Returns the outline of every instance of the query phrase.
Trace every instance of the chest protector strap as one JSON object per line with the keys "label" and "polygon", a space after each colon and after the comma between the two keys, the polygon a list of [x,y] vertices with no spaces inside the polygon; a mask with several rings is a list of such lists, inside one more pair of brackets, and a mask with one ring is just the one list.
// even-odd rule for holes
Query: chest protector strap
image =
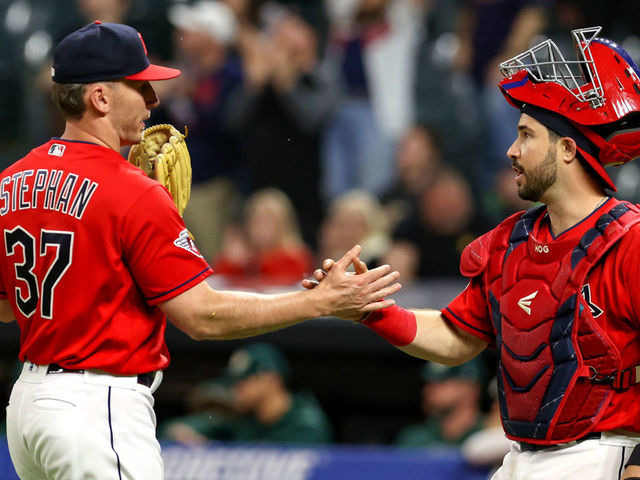
{"label": "chest protector strap", "polygon": [[640,380],[640,366],[624,364],[617,348],[595,321],[588,301],[590,293],[585,282],[587,275],[612,246],[635,224],[640,222],[640,208],[629,203],[620,202],[599,217],[594,227],[586,232],[579,242],[556,240],[548,244],[540,242],[531,234],[534,224],[545,211],[545,206],[508,219],[495,229],[489,238],[485,237],[482,246],[472,244],[462,258],[473,256],[462,269],[466,275],[483,272],[496,335],[496,346],[500,356],[498,383],[501,413],[504,428],[509,438],[540,444],[564,443],[586,435],[599,420],[617,389],[625,389]]}

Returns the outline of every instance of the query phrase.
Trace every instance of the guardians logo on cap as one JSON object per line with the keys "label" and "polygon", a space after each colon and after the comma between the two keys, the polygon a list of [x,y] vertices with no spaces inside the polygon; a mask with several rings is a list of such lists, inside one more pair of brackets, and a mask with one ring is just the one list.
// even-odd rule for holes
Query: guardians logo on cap
{"label": "guardians logo on cap", "polygon": [[52,75],[53,81],[59,83],[88,83],[121,79],[149,81],[171,79],[181,74],[180,70],[151,64],[148,58],[145,44],[140,33],[130,26],[119,24],[96,21],[70,34],[60,41],[54,52]]}

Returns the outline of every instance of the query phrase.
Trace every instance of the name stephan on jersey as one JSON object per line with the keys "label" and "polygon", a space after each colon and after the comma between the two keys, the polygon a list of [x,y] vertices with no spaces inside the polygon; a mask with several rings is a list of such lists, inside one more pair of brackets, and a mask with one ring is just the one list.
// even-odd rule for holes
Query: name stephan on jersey
{"label": "name stephan on jersey", "polygon": [[81,219],[84,212],[98,185],[97,183],[86,178],[80,179],[77,174],[67,173],[63,180],[63,171],[54,169],[41,169],[35,170],[31,169],[17,172],[10,176],[3,177],[0,181],[0,217],[17,210],[36,209],[54,210]]}

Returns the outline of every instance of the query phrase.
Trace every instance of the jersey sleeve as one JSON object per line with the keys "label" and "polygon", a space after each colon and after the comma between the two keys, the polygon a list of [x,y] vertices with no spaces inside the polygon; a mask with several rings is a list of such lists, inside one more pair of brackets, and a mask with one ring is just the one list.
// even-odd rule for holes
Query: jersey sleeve
{"label": "jersey sleeve", "polygon": [[126,214],[121,235],[125,259],[136,283],[151,306],[168,300],[191,288],[209,276],[213,271],[198,250],[175,206],[168,191],[158,184],[149,189],[137,200]]}
{"label": "jersey sleeve", "polygon": [[483,292],[484,291],[481,276],[471,278],[470,282],[464,290],[442,310],[442,314],[446,320],[467,332],[479,338],[488,342],[491,346],[495,346],[495,333],[491,319],[486,299]]}

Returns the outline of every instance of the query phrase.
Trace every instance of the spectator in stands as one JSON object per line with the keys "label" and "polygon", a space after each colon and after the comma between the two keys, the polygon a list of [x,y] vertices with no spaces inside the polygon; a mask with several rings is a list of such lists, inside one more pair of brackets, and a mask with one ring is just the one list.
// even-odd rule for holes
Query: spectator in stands
{"label": "spectator in stands", "polygon": [[513,141],[504,125],[517,123],[520,114],[505,102],[495,85],[502,78],[498,66],[501,62],[527,50],[536,36],[544,32],[548,22],[547,12],[552,0],[464,0],[459,11],[457,34],[460,44],[454,63],[454,67],[468,74],[473,86],[474,98],[485,127],[484,134],[488,143],[482,147],[486,154],[477,157],[483,168],[477,170],[480,177],[480,190],[489,189],[495,173],[504,163],[505,153]]}
{"label": "spectator in stands", "polygon": [[[166,33],[171,31],[171,25],[167,17],[167,9],[174,0],[74,0],[75,8],[82,18],[77,28],[96,20],[104,22],[122,23],[132,26],[142,34],[149,51],[149,57],[166,61],[170,59],[173,48],[172,37]],[[39,2],[38,10],[45,3],[57,4],[54,11],[58,22],[63,23],[69,22],[69,18],[65,19],[61,17],[71,17],[77,22],[73,8],[69,8],[67,0],[55,0],[46,2]],[[65,8],[64,15],[61,15],[61,8]],[[68,32],[68,28],[62,32]]]}
{"label": "spectator in stands", "polygon": [[387,251],[381,259],[381,262],[389,264],[392,268],[400,273],[404,287],[408,286],[421,279],[422,275],[420,270],[421,266],[422,256],[419,246],[414,242],[408,239],[396,238],[392,242]]}
{"label": "spectator in stands", "polygon": [[331,443],[333,436],[330,422],[313,395],[309,392],[295,393],[288,388],[290,369],[285,357],[279,350],[268,344],[251,344],[236,351],[231,355],[227,368],[227,374],[233,383],[233,390],[236,408],[243,416],[234,429],[233,440],[245,442],[262,442],[300,444],[318,444]]}
{"label": "spectator in stands", "polygon": [[227,227],[221,252],[211,263],[216,273],[235,285],[251,286],[257,288],[265,286],[294,285],[303,279],[313,268],[313,252],[304,242],[301,236],[296,212],[290,199],[280,190],[269,188],[255,192],[247,200],[244,207],[243,220],[241,225],[232,224]]}
{"label": "spectator in stands", "polygon": [[195,238],[202,253],[209,258],[220,250],[222,240],[221,235],[224,227],[230,219],[231,205],[238,201],[238,193],[246,183],[244,178],[246,171],[240,160],[239,140],[227,125],[228,100],[232,92],[241,86],[242,78],[242,63],[232,51],[236,34],[236,24],[232,11],[221,1],[203,0],[192,4],[176,4],[169,11],[169,19],[175,27],[175,57],[181,64],[182,76],[161,86],[162,105],[152,113],[150,124],[171,123],[180,129],[188,124],[188,142],[193,168],[193,184],[190,202],[184,213],[185,223]]}
{"label": "spectator in stands", "polygon": [[425,10],[422,0],[358,0],[347,2],[340,0],[326,0],[329,19],[329,40],[324,63],[333,71],[341,86],[341,101],[339,109],[331,122],[323,141],[323,189],[326,200],[330,201],[352,188],[362,188],[377,195],[386,189],[393,174],[393,151],[395,142],[414,121],[414,70]]}
{"label": "spectator in stands", "polygon": [[271,0],[221,0],[232,9],[237,20],[241,30],[245,26],[256,26],[259,22],[259,13],[263,4]]}
{"label": "spectator in stands", "polygon": [[[460,174],[448,169],[441,169],[432,184],[424,191],[419,200],[418,207],[411,217],[400,223],[393,233],[393,244],[383,262],[391,262],[392,267],[400,272],[404,283],[413,279],[412,274],[420,278],[436,276],[459,276],[459,256],[466,245],[478,235],[485,232],[486,228],[478,218],[469,183]],[[417,264],[402,265],[398,263],[393,264],[395,258],[415,258]]]}
{"label": "spectator in stands", "polygon": [[453,68],[453,62],[459,43],[455,34],[456,17],[461,2],[432,1],[428,3],[425,34],[421,42],[417,60],[415,86],[415,117],[414,122],[428,126],[438,135],[446,163],[464,174],[476,190],[478,159],[483,144],[482,126],[483,120],[479,115],[468,77],[465,73]]}
{"label": "spectator in stands", "polygon": [[363,248],[361,258],[367,265],[375,267],[379,264],[380,257],[386,253],[390,246],[390,239],[387,226],[386,219],[382,213],[381,205],[375,196],[362,190],[352,190],[341,195],[332,202],[320,229],[318,252],[318,259],[333,258],[347,245],[360,244]]}
{"label": "spectator in stands", "polygon": [[426,363],[419,372],[424,383],[421,394],[421,408],[425,418],[424,422],[406,427],[397,434],[395,445],[405,447],[427,447],[439,445],[460,445],[470,435],[481,428],[483,424],[483,416],[481,411],[482,395],[485,379],[485,367],[483,357],[476,357],[475,359],[460,366],[450,367],[431,362]]}
{"label": "spectator in stands", "polygon": [[420,125],[413,125],[406,132],[399,141],[395,151],[395,183],[380,196],[384,209],[384,214],[390,223],[389,227],[393,228],[401,221],[407,218],[416,207],[418,199],[425,190],[433,181],[439,168],[442,164],[442,152],[439,137],[433,129]]}
{"label": "spectator in stands", "polygon": [[292,201],[300,220],[303,237],[307,244],[314,245],[316,232],[323,213],[320,192],[320,138],[326,123],[334,108],[335,87],[321,69],[318,60],[317,33],[303,18],[289,9],[270,3],[260,10],[264,26],[260,32],[251,25],[244,27],[242,41],[239,45],[245,74],[242,86],[231,95],[228,122],[230,127],[243,139],[242,150],[243,162],[248,168],[251,191],[268,187],[278,188],[286,193]]}
{"label": "spectator in stands", "polygon": [[189,445],[199,445],[207,443],[213,440],[220,441],[230,441],[233,422],[237,415],[230,383],[226,377],[218,377],[199,383],[187,393],[185,403],[186,414],[181,416],[167,419],[158,426],[158,438],[170,440]]}
{"label": "spectator in stands", "polygon": [[97,19],[103,22],[109,22],[120,23],[124,21],[131,7],[132,0],[76,0],[76,4],[79,11],[88,22]]}
{"label": "spectator in stands", "polygon": [[249,443],[302,444],[326,444],[333,441],[332,427],[326,415],[314,396],[308,392],[293,392],[289,387],[290,367],[283,353],[272,345],[264,343],[252,343],[239,348],[231,354],[224,375],[231,388],[236,416],[226,416],[227,424],[221,423],[221,417],[214,415],[208,423],[206,414],[170,420],[161,430],[170,438],[177,441],[184,440],[190,443],[198,442],[202,439]]}

